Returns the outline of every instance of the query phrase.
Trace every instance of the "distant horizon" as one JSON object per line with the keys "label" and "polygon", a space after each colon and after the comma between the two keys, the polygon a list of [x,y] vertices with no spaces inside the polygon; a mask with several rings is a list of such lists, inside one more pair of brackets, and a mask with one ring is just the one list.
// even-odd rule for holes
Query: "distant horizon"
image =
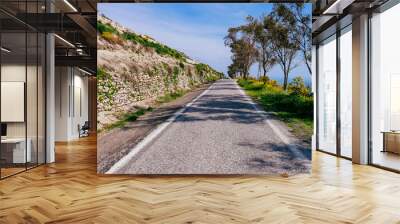
{"label": "distant horizon", "polygon": [[[227,34],[228,28],[244,24],[246,16],[250,15],[257,18],[271,12],[274,3],[201,3],[168,3],[163,4],[151,3],[98,3],[98,9],[99,13],[124,26],[139,34],[150,36],[159,42],[182,52],[192,59],[198,62],[207,64],[219,71],[227,75],[227,68],[231,63],[231,53],[229,47],[224,45],[224,38]],[[298,76],[302,76],[307,86],[311,84],[311,77],[305,64],[299,57],[297,57],[298,65],[289,75],[289,81]],[[275,65],[268,74],[269,77],[281,83],[283,82],[283,74],[279,65]],[[256,77],[258,73],[258,64],[256,63],[251,68],[250,75]],[[306,4],[306,8],[311,16],[311,8],[310,4]]]}

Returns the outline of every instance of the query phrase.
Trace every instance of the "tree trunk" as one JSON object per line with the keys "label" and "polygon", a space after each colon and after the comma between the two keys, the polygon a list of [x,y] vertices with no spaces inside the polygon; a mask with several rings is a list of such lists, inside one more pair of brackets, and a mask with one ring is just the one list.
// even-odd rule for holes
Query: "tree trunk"
{"label": "tree trunk", "polygon": [[249,67],[250,66],[246,65],[244,73],[245,77],[246,81],[249,75]]}
{"label": "tree trunk", "polygon": [[305,54],[306,53],[303,53],[304,57],[304,60],[308,69],[310,75],[312,75],[312,71],[309,63],[308,62],[307,58]]}
{"label": "tree trunk", "polygon": [[264,63],[263,68],[263,82],[265,86],[266,82],[266,75],[267,71],[266,73],[266,67]]}
{"label": "tree trunk", "polygon": [[288,73],[286,70],[284,73],[284,82],[283,87],[285,91],[287,91],[288,83]]}
{"label": "tree trunk", "polygon": [[311,74],[312,76],[312,71],[310,66],[307,60],[306,63],[310,76]]}

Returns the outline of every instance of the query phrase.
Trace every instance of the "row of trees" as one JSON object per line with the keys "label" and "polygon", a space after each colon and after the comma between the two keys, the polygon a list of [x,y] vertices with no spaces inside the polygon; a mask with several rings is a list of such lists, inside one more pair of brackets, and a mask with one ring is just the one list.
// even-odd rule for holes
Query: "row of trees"
{"label": "row of trees", "polygon": [[299,64],[296,60],[299,52],[311,75],[311,17],[305,13],[304,4],[291,4],[279,3],[274,5],[271,13],[258,18],[248,16],[246,24],[238,27],[233,27],[228,30],[228,34],[225,38],[225,45],[231,47],[232,57],[232,63],[228,68],[228,75],[233,78],[239,76],[243,78],[248,78],[250,69],[253,64],[258,63],[263,75],[263,79],[266,80],[268,71],[275,65],[279,65],[282,70],[284,78],[283,88],[287,91],[289,73]]}

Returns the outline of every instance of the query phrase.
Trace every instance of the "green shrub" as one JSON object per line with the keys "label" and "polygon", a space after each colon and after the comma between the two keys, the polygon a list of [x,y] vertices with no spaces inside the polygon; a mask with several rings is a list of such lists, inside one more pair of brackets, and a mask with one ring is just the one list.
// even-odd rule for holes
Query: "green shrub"
{"label": "green shrub", "polygon": [[207,72],[208,66],[208,65],[201,63],[199,63],[195,65],[195,67],[197,74],[201,74],[200,75],[204,73],[205,72]]}
{"label": "green shrub", "polygon": [[124,120],[129,121],[133,121],[137,120],[138,117],[143,115],[145,114],[145,110],[143,109],[141,109],[139,110],[134,113],[132,113],[125,115]]}
{"label": "green shrub", "polygon": [[306,96],[310,95],[310,89],[305,86],[303,78],[299,76],[297,76],[290,82],[288,86],[289,92],[290,92],[295,95],[299,95]]}
{"label": "green shrub", "polygon": [[121,116],[120,115],[120,120],[117,121],[104,127],[102,131],[101,129],[100,132],[105,130],[107,131],[115,128],[119,128],[123,127],[128,123],[126,122],[131,122],[136,120],[141,116],[145,114],[145,113],[154,110],[150,107],[146,109],[141,108],[134,112],[132,112],[126,113]]}
{"label": "green shrub", "polygon": [[97,84],[98,88],[97,95],[98,102],[103,103],[105,103],[108,107],[112,107],[113,101],[114,96],[118,91],[119,90],[117,86],[113,80],[111,75],[104,70],[104,69],[99,67],[97,70]]}
{"label": "green shrub", "polygon": [[181,61],[179,61],[179,67],[182,69],[186,68],[185,67],[184,63]]}
{"label": "green shrub", "polygon": [[251,81],[246,79],[238,79],[238,81],[237,81],[239,85],[243,87],[245,89],[247,89],[251,83]]}
{"label": "green shrub", "polygon": [[179,68],[175,66],[173,70],[172,79],[173,80],[171,80],[175,88],[176,88],[176,87],[178,84],[178,78],[180,71],[180,69]]}
{"label": "green shrub", "polygon": [[[179,60],[184,62],[186,60],[187,56],[181,52],[178,51],[169,47],[156,42],[154,42],[148,39],[130,32],[119,33],[118,30],[109,24],[105,24],[99,21],[97,23],[97,28],[101,36],[106,39],[110,41],[111,40],[115,40],[117,39],[110,34],[112,34],[116,35],[120,38],[140,44],[145,47],[153,48],[158,54],[163,55],[168,55]],[[109,33],[107,34],[104,33]]]}
{"label": "green shrub", "polygon": [[262,82],[258,81],[239,79],[238,84],[244,88],[252,97],[257,97],[260,102],[265,109],[269,111],[282,112],[289,112],[301,116],[312,117],[313,113],[313,96],[306,96],[299,94],[295,92],[288,93],[284,91],[280,86],[273,86],[268,83],[265,86]]}
{"label": "green shrub", "polygon": [[206,79],[206,80],[208,83],[217,81],[220,77],[213,75],[209,75],[211,76],[207,76]]}
{"label": "green shrub", "polygon": [[267,92],[261,96],[260,99],[263,105],[266,105],[268,110],[275,111],[281,111],[294,113],[303,116],[308,116],[312,117],[313,113],[313,101],[312,97],[308,97],[290,94],[283,92]]}
{"label": "green shrub", "polygon": [[115,34],[110,32],[103,32],[101,35],[104,39],[111,43],[115,44],[119,44],[122,45],[123,43],[123,42],[118,35]]}
{"label": "green shrub", "polygon": [[102,68],[98,68],[97,71],[97,80],[102,80],[108,77],[110,75]]}
{"label": "green shrub", "polygon": [[264,83],[266,83],[271,80],[269,78],[268,76],[263,77],[265,76],[263,76],[259,78],[259,82],[260,81]]}
{"label": "green shrub", "polygon": [[160,103],[166,103],[174,100],[184,95],[184,94],[188,91],[184,90],[178,89],[180,90],[177,90],[173,92],[163,95],[165,96],[158,97],[157,102]]}
{"label": "green shrub", "polygon": [[309,95],[302,95],[301,92],[293,91],[289,93],[283,90],[283,88],[273,80],[269,80],[264,86],[263,82],[251,80],[239,79],[238,84],[244,88],[247,94],[259,102],[262,107],[267,111],[273,112],[290,127],[294,134],[305,141],[308,142],[313,131],[313,97]]}
{"label": "green shrub", "polygon": [[186,56],[182,53],[174,49],[170,48],[169,47],[153,41],[147,39],[133,33],[127,32],[126,32],[122,34],[122,38],[142,45],[142,46],[149,47],[155,49],[156,52],[161,55],[168,55],[179,60],[184,61],[185,61]]}
{"label": "green shrub", "polygon": [[195,65],[195,68],[196,72],[199,76],[203,76],[207,82],[212,82],[217,80],[223,77],[224,75],[223,73],[219,72],[218,72],[209,66],[209,65],[201,63],[199,63]]}
{"label": "green shrub", "polygon": [[102,34],[106,32],[116,34],[118,35],[119,33],[116,29],[109,24],[104,24],[99,21],[97,23],[97,29],[100,34]]}

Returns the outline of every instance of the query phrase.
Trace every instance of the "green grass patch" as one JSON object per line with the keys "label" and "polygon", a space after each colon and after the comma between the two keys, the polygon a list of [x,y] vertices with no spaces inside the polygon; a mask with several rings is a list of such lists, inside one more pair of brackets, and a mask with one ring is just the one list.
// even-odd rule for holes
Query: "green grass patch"
{"label": "green grass patch", "polygon": [[104,127],[102,131],[108,131],[115,128],[119,128],[123,127],[129,122],[135,121],[136,120],[141,116],[145,114],[145,113],[154,110],[150,107],[146,109],[144,109],[142,108],[134,112],[123,114],[125,115],[122,115],[120,120]]}
{"label": "green grass patch", "polygon": [[[99,132],[108,131],[116,128],[120,128],[125,126],[128,122],[132,122],[137,120],[140,116],[144,115],[145,113],[153,110],[154,109],[150,107],[147,109],[142,109],[142,108],[134,112],[123,114],[120,119],[118,121],[108,125],[103,128],[103,129],[99,130]],[[160,97],[155,101],[160,104],[170,102],[182,96],[186,93],[187,93],[187,90],[177,90],[179,91],[172,92]],[[100,74],[100,76],[104,75],[101,71]]]}
{"label": "green grass patch", "polygon": [[147,38],[137,35],[134,33],[128,32],[126,32],[122,34],[122,38],[142,45],[146,47],[154,48],[156,52],[161,55],[168,55],[179,60],[184,61],[187,57],[183,53],[171,48],[167,46],[153,41]]}
{"label": "green grass patch", "polygon": [[97,87],[98,85],[97,98],[98,102],[103,103],[104,103],[108,106],[112,106],[113,100],[114,95],[118,92],[119,88],[118,87],[115,83],[112,77],[107,71],[100,67],[98,67],[97,70]]}
{"label": "green grass patch", "polygon": [[166,94],[165,95],[160,97],[156,100],[158,104],[159,103],[165,103],[170,102],[184,95],[187,91],[185,90],[177,90],[177,91]]}
{"label": "green grass patch", "polygon": [[140,44],[146,47],[149,47],[154,49],[158,54],[163,55],[168,55],[183,62],[186,61],[187,56],[183,53],[167,46],[154,41],[148,38],[141,36],[138,35],[134,33],[130,32],[119,33],[117,29],[110,24],[105,24],[99,21],[97,23],[97,29],[101,36],[106,39],[110,41],[116,43],[120,43],[115,41],[116,37],[112,35],[114,35],[125,40]]}
{"label": "green grass patch", "polygon": [[162,44],[155,42],[149,39],[129,32],[126,32],[122,34],[122,38],[142,45],[146,47],[149,47],[154,49],[158,54],[163,55],[168,55],[179,60],[184,61],[187,59],[186,55],[181,52],[178,51]]}
{"label": "green grass patch", "polygon": [[284,91],[282,87],[273,82],[268,82],[266,83],[255,80],[245,80],[241,79],[237,82],[245,91],[245,92],[262,106],[265,111],[272,112],[279,118],[289,126],[294,135],[307,142],[310,142],[311,137],[313,130],[313,96],[298,94],[298,92],[292,91]]}
{"label": "green grass patch", "polygon": [[97,29],[100,34],[104,33],[108,32],[106,33],[111,33],[119,35],[119,32],[115,29],[117,28],[115,28],[109,24],[105,24],[98,21],[97,24]]}
{"label": "green grass patch", "polygon": [[208,83],[214,82],[220,79],[224,76],[223,73],[221,73],[215,70],[208,65],[207,64],[199,63],[195,65],[195,69],[197,74],[205,77],[205,81]]}
{"label": "green grass patch", "polygon": [[[188,57],[184,53],[157,42],[153,40],[149,37],[142,35],[138,35],[132,32],[127,32],[121,33],[114,27],[110,24],[106,24],[99,21],[97,21],[97,29],[101,37],[110,42],[116,44],[122,45],[125,41],[129,41],[134,43],[139,44],[145,47],[154,49],[157,54],[161,55],[165,55],[169,56],[178,60],[178,68],[182,70],[186,69],[184,63]],[[210,82],[216,81],[224,76],[224,74],[215,70],[208,65],[203,63],[199,63],[194,66],[197,74],[204,77],[205,81]],[[174,69],[174,75],[176,75],[176,71]]]}
{"label": "green grass patch", "polygon": [[284,112],[275,112],[275,113],[282,121],[286,123],[291,130],[293,134],[301,139],[306,142],[310,143],[311,141],[311,137],[313,133],[313,118],[311,117],[297,116],[296,114]]}

